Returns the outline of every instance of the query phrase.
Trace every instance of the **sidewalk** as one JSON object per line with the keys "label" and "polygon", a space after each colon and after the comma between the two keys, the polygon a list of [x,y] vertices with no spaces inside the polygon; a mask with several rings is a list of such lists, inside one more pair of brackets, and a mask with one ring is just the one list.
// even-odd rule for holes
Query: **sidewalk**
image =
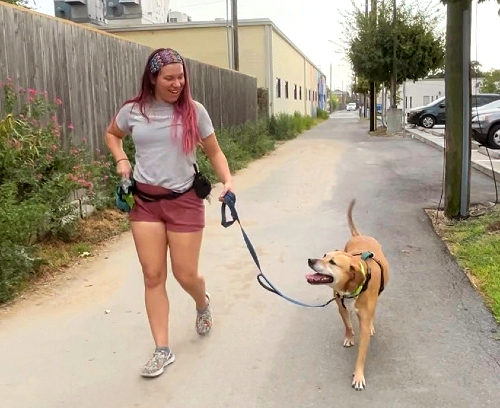
{"label": "sidewalk", "polygon": [[[491,157],[491,164],[485,147],[472,140],[472,152],[471,157],[472,163],[472,167],[488,176],[493,178],[492,163],[496,179],[500,181],[500,151],[489,149],[489,153]],[[419,127],[417,128],[407,128],[405,130],[412,137],[441,151],[443,151],[445,142],[444,135],[444,129],[428,130]]]}

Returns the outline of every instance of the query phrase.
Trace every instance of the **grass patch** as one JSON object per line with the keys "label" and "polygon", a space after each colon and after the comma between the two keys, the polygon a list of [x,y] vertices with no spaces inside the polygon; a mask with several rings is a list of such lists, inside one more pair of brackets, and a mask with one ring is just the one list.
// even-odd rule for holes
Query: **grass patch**
{"label": "grass patch", "polygon": [[436,222],[435,210],[431,216],[437,232],[445,242],[452,253],[456,258],[459,264],[468,274],[473,284],[482,294],[488,307],[490,307],[496,319],[500,324],[500,209],[496,207],[490,210],[486,209],[473,209],[483,214],[465,220],[451,221],[447,219],[440,213]]}

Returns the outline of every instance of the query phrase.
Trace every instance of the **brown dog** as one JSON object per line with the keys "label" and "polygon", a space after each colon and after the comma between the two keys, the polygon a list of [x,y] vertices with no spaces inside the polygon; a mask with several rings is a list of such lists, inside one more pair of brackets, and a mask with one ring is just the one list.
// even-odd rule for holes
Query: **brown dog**
{"label": "brown dog", "polygon": [[389,268],[388,263],[377,240],[371,237],[359,234],[352,220],[352,211],[355,203],[354,199],[350,204],[348,211],[348,221],[352,236],[346,244],[343,251],[335,250],[325,255],[320,259],[309,259],[308,264],[316,273],[306,276],[308,283],[315,285],[327,285],[333,288],[340,314],[345,326],[344,348],[354,346],[354,333],[350,318],[351,311],[355,311],[358,317],[360,333],[359,338],[358,354],[351,386],[357,390],[363,390],[366,386],[364,374],[364,366],[371,336],[375,335],[374,318],[377,301],[380,294],[386,286],[389,280]]}

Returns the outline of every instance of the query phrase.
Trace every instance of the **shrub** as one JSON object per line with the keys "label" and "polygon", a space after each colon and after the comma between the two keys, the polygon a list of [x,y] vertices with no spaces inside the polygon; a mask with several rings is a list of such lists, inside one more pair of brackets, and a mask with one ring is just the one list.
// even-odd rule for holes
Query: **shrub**
{"label": "shrub", "polygon": [[27,90],[15,89],[9,80],[3,87],[4,95],[4,116],[0,118],[0,229],[2,233],[0,237],[0,302],[6,300],[13,295],[14,288],[29,274],[36,272],[37,261],[31,246],[42,239],[51,237],[64,240],[70,240],[79,219],[79,207],[69,201],[72,195],[78,189],[84,189],[90,202],[99,201],[103,195],[101,191],[109,191],[110,166],[103,156],[96,160],[86,145],[75,146],[71,137],[73,126],[69,126],[69,141],[64,149],[60,138],[61,128],[56,113],[60,100],[49,101],[46,93],[31,89]]}
{"label": "shrub", "polygon": [[317,116],[319,119],[326,120],[329,118],[329,115],[327,111],[320,108],[318,108],[317,111]]}

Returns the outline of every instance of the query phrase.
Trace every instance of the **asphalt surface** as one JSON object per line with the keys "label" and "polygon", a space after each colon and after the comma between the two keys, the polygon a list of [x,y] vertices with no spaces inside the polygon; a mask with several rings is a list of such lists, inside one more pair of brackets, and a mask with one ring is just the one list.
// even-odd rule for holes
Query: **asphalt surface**
{"label": "asphalt surface", "polygon": [[[254,163],[236,176],[237,207],[244,225],[257,250],[266,275],[288,295],[306,302],[321,303],[332,295],[327,287],[311,287],[306,283],[307,259],[343,246],[349,235],[345,213],[350,199],[357,198],[353,219],[359,230],[376,237],[382,244],[391,267],[391,281],[379,301],[375,322],[377,333],[370,345],[365,372],[367,390],[358,393],[350,387],[357,347],[343,349],[343,326],[335,304],[323,309],[302,309],[263,290],[255,280],[256,269],[244,245],[237,224],[225,230],[220,225],[220,203],[207,204],[207,224],[201,262],[213,300],[214,330],[205,338],[198,338],[194,326],[194,304],[170,275],[167,283],[171,302],[172,348],[178,358],[163,376],[149,381],[138,376],[153,347],[144,309],[142,279],[131,236],[129,232],[36,295],[18,303],[0,315],[0,404],[1,408],[117,407],[234,408],[429,407],[499,407],[500,395],[500,345],[498,328],[482,301],[435,234],[423,208],[437,207],[441,193],[442,153],[413,139],[369,137],[364,124],[353,113],[339,113],[323,124],[278,148],[273,154]],[[494,200],[494,192],[491,179],[473,171],[472,201]]]}

